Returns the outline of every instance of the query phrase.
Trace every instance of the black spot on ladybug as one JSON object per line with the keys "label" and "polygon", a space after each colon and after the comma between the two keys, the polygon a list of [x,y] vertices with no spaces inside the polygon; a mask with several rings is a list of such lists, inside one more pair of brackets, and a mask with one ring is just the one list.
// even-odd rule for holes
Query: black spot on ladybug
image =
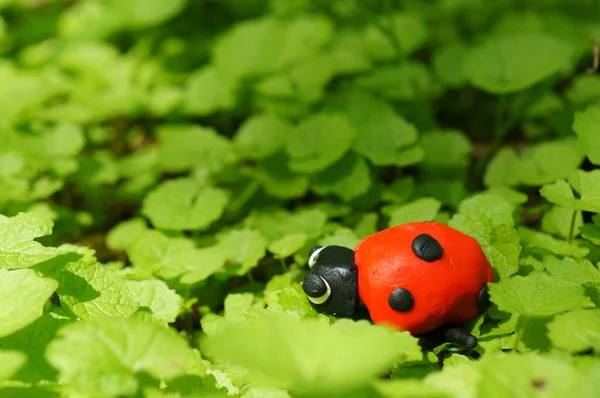
{"label": "black spot on ladybug", "polygon": [[388,302],[391,308],[395,310],[400,312],[404,312],[408,311],[412,308],[414,304],[414,300],[412,295],[407,289],[401,288],[395,288],[391,293],[389,297]]}
{"label": "black spot on ladybug", "polygon": [[478,297],[477,302],[478,307],[482,310],[483,310],[487,309],[490,305],[490,299],[489,288],[487,284],[480,290]]}
{"label": "black spot on ladybug", "polygon": [[327,291],[327,286],[324,280],[319,276],[315,274],[308,274],[304,279],[302,286],[303,291],[310,297],[317,298],[323,296]]}
{"label": "black spot on ladybug", "polygon": [[442,257],[443,250],[441,246],[438,241],[431,236],[427,234],[421,234],[414,239],[412,243],[412,249],[415,255],[420,258],[428,262],[432,262],[438,260]]}

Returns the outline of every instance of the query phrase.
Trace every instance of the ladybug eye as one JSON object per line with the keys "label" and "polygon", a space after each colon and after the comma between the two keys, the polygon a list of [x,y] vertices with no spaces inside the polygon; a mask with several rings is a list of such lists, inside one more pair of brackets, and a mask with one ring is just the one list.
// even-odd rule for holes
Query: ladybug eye
{"label": "ladybug eye", "polygon": [[311,268],[316,264],[318,257],[320,253],[324,248],[323,246],[319,246],[312,249],[311,252],[308,262],[309,269],[310,268]]}
{"label": "ladybug eye", "polygon": [[414,239],[412,243],[412,249],[415,255],[420,258],[428,262],[432,262],[441,258],[443,253],[443,250],[439,242],[431,236],[427,234],[421,234]]}
{"label": "ladybug eye", "polygon": [[391,293],[389,297],[388,302],[391,308],[395,310],[400,312],[404,312],[408,311],[412,308],[414,304],[414,300],[412,294],[407,289],[401,288],[395,288]]}
{"label": "ladybug eye", "polygon": [[331,293],[331,289],[327,281],[318,275],[310,273],[306,276],[303,282],[302,287],[304,291],[307,295],[310,301],[315,304],[321,304],[325,302],[330,297]]}

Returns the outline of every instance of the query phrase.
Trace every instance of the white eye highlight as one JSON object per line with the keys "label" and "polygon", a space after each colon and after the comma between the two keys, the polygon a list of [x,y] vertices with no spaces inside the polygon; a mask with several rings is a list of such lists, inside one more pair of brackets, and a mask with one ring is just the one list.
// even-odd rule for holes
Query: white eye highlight
{"label": "white eye highlight", "polygon": [[331,294],[331,290],[330,286],[325,279],[321,278],[325,284],[327,289],[325,293],[321,296],[315,298],[308,296],[308,298],[312,303],[317,304],[321,304],[325,302],[330,296]]}
{"label": "white eye highlight", "polygon": [[311,268],[315,265],[319,254],[325,247],[321,247],[317,249],[310,255],[308,262],[309,269],[310,268]]}

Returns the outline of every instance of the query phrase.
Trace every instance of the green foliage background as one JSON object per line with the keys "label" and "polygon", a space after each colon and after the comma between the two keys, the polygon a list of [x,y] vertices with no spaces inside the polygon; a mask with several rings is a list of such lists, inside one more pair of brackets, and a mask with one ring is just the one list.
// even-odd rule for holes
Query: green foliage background
{"label": "green foliage background", "polygon": [[[594,70],[593,42],[600,39],[600,5],[593,0],[0,0],[0,396],[5,397],[440,397],[597,397],[600,393],[600,169],[600,74]],[[412,336],[360,321],[336,320],[314,313],[299,288],[311,246],[337,244],[352,247],[363,237],[394,224],[433,220],[446,223],[478,239],[495,270],[498,282],[491,286],[492,308],[466,326],[480,341],[472,353],[445,345],[423,354]]]}

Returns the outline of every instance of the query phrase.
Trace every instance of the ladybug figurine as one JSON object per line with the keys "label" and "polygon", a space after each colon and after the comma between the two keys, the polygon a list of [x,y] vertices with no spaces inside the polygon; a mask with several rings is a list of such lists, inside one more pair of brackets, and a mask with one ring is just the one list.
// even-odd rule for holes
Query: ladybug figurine
{"label": "ladybug figurine", "polygon": [[478,340],[460,325],[474,318],[489,306],[489,296],[487,284],[494,281],[492,268],[481,248],[475,239],[441,223],[431,222],[415,222],[388,228],[365,238],[352,250],[338,245],[312,248],[308,263],[311,270],[304,279],[302,287],[312,305],[317,311],[339,317],[358,317],[362,301],[371,319],[375,324],[385,324],[418,336],[423,347],[432,348],[441,342],[450,342],[471,350],[476,346]]}

